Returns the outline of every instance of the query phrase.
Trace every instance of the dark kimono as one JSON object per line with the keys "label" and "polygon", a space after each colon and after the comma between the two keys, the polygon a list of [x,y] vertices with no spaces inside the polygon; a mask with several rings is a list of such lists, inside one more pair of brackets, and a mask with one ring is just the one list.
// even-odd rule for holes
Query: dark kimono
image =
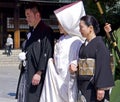
{"label": "dark kimono", "polygon": [[[46,69],[47,63],[49,58],[51,58],[53,54],[54,40],[52,36],[53,32],[51,28],[44,24],[43,21],[40,21],[40,22],[31,34],[30,38],[26,41],[24,51],[24,52],[28,53],[26,55],[26,63],[25,67],[22,67],[21,71],[19,84],[18,89],[18,102],[39,102],[40,96],[41,94],[44,81]],[[32,79],[34,75],[37,71],[42,71],[41,80],[39,84],[40,85],[34,86],[32,84]]]}
{"label": "dark kimono", "polygon": [[[78,88],[81,92],[83,96],[86,100],[88,102],[98,102],[100,101],[97,101],[96,90],[102,88],[106,88],[114,86],[114,82],[110,66],[110,55],[109,51],[106,47],[102,39],[102,37],[98,36],[97,37],[93,39],[86,45],[85,44],[85,43],[81,46],[79,54],[79,58],[81,59],[85,59],[90,58],[95,59],[95,66],[94,75],[78,75]],[[105,95],[104,99],[100,102],[103,102],[106,100],[109,100],[109,90],[107,90],[105,91]]]}

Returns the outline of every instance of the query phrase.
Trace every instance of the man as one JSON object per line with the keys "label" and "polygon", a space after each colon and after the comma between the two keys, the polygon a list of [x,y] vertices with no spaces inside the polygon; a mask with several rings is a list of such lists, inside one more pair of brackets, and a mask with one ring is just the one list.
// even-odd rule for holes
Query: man
{"label": "man", "polygon": [[33,29],[31,32],[31,35],[29,32],[29,36],[25,44],[25,46],[23,49],[24,53],[23,51],[22,54],[19,54],[19,58],[21,59],[23,63],[20,76],[20,82],[18,88],[18,102],[39,102],[39,100],[41,93],[44,81],[45,74],[46,70],[47,63],[49,58],[52,57],[53,47],[52,49],[54,42],[52,37],[53,32],[51,28],[44,24],[44,23],[41,18],[39,6],[35,3],[31,3],[26,6],[25,11],[26,20],[27,20],[29,26],[34,28]]}
{"label": "man", "polygon": [[[106,31],[106,35],[107,39],[106,37],[105,42],[111,52],[113,58],[111,58],[115,60],[112,60],[111,64],[112,66],[113,64],[112,69],[114,76],[114,80],[120,79],[119,72],[120,74],[120,59],[119,55],[120,51],[120,36],[119,38],[120,34],[120,26],[115,30],[113,30],[113,32],[111,26],[111,24],[107,23],[106,23],[104,27],[105,33]],[[112,31],[112,33],[113,39],[114,37],[115,42],[114,43],[111,39],[110,33]],[[118,51],[115,49],[118,48]]]}
{"label": "man", "polygon": [[10,56],[12,53],[11,49],[13,48],[13,41],[11,33],[10,35],[9,33],[7,39],[6,43],[7,55],[8,56]]}

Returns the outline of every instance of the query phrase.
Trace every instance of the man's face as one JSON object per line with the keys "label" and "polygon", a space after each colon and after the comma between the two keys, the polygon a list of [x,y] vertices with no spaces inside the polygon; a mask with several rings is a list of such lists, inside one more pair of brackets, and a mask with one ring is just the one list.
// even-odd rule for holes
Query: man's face
{"label": "man's face", "polygon": [[26,19],[28,23],[28,25],[34,27],[36,24],[36,14],[33,13],[31,9],[26,9],[25,12]]}

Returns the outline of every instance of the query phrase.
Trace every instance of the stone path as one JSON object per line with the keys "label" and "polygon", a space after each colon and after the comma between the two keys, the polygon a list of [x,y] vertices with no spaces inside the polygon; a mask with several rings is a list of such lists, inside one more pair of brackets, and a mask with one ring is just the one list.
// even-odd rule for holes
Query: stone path
{"label": "stone path", "polygon": [[16,66],[0,66],[0,102],[17,102],[17,100],[15,98],[16,91],[17,85],[19,74],[20,73],[18,67]]}

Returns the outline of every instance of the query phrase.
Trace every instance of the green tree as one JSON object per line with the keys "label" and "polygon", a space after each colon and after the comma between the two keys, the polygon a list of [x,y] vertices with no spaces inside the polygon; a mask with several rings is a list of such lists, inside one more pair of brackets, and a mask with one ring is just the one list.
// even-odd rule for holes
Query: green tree
{"label": "green tree", "polygon": [[[104,13],[104,17],[105,17],[107,22],[112,23],[110,24],[117,26],[115,25],[119,26],[120,24],[120,18],[119,20],[120,16],[120,0],[99,0],[100,3]],[[103,18],[102,18],[95,2],[95,0],[84,0],[84,4],[86,12],[86,13],[94,16],[99,20],[100,24],[104,24],[105,22]]]}

